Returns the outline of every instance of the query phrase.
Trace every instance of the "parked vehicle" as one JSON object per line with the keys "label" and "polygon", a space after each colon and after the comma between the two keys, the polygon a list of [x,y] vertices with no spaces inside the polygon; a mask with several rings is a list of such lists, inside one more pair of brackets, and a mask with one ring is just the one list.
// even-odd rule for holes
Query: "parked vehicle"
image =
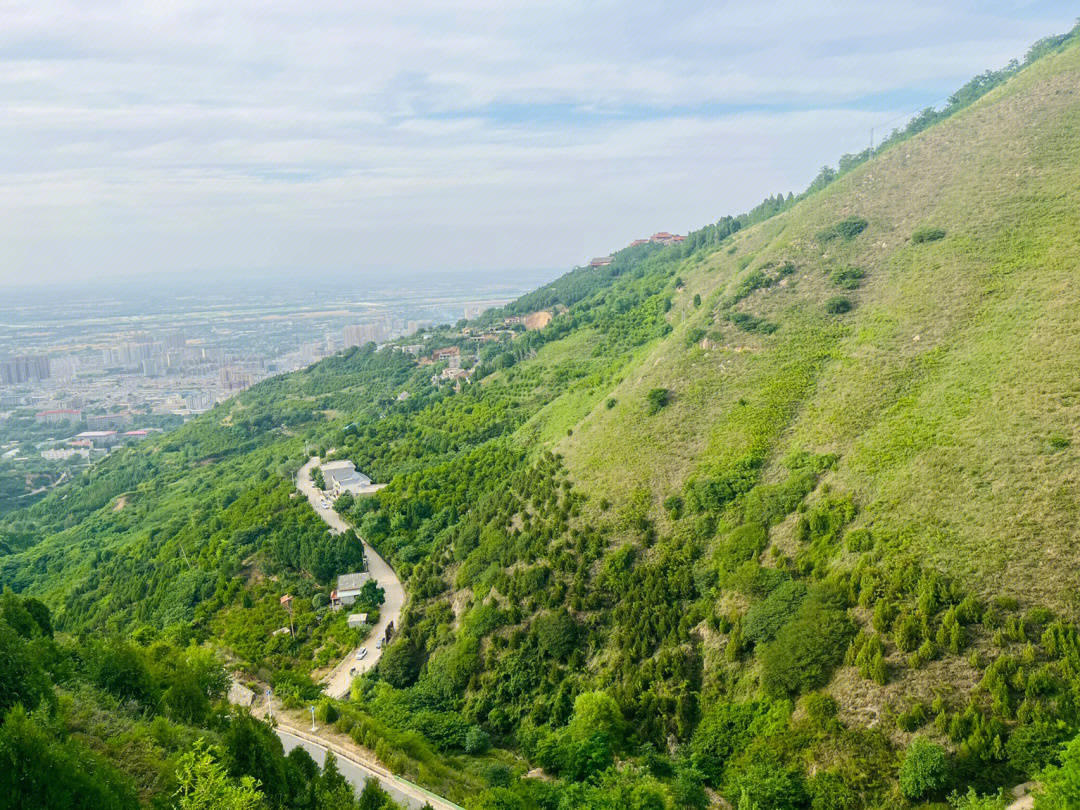
{"label": "parked vehicle", "polygon": [[367,655],[367,651],[366,647],[361,647],[357,652],[355,657],[358,661],[363,659]]}
{"label": "parked vehicle", "polygon": [[382,649],[384,644],[383,639],[378,639],[376,643],[376,648],[378,649]]}

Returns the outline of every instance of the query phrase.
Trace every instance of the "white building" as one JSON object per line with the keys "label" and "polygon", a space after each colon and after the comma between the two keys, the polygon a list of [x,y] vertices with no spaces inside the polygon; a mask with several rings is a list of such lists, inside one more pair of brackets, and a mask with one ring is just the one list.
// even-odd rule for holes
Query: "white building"
{"label": "white building", "polygon": [[347,624],[349,628],[356,628],[366,624],[368,616],[367,613],[354,614],[349,615],[347,618]]}
{"label": "white building", "polygon": [[331,595],[332,606],[352,605],[360,593],[365,583],[372,579],[369,572],[358,572],[339,576],[337,589]]}
{"label": "white building", "polygon": [[327,490],[331,490],[336,498],[345,492],[355,495],[368,490],[372,485],[371,479],[361,473],[357,472],[353,463],[347,460],[327,462],[320,467],[323,475]]}

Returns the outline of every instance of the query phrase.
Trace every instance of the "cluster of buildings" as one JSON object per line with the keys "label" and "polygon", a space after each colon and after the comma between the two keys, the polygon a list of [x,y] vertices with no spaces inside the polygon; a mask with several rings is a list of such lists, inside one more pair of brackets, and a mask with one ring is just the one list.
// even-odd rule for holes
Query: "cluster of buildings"
{"label": "cluster of buildings", "polygon": [[433,323],[429,320],[407,320],[399,318],[384,317],[365,323],[346,325],[342,330],[340,343],[328,335],[326,350],[330,355],[339,349],[362,346],[368,343],[382,344],[391,340],[429,328]]}
{"label": "cluster of buildings", "polygon": [[[672,245],[680,244],[685,241],[686,236],[664,232],[658,232],[647,238],[637,239],[630,243],[629,247],[635,247],[647,244]],[[589,263],[589,267],[601,267],[611,265],[614,261],[614,257],[611,255],[593,258]]]}
{"label": "cluster of buildings", "polygon": [[49,379],[51,375],[50,358],[45,355],[22,355],[0,360],[0,384],[9,386],[40,382]]}

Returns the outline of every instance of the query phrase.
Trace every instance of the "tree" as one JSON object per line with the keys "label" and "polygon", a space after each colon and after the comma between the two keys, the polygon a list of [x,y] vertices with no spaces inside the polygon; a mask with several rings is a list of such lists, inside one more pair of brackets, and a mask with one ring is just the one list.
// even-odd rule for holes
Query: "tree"
{"label": "tree", "polygon": [[136,810],[139,806],[137,790],[130,779],[112,768],[104,759],[76,740],[51,727],[50,719],[45,712],[27,713],[22,706],[17,706],[4,717],[0,730],[0,808],[64,808],[68,810]]}
{"label": "tree", "polygon": [[355,791],[340,772],[336,764],[336,759],[333,754],[328,752],[324,763],[323,770],[318,779],[314,789],[315,799],[315,810],[351,810],[357,806]]}
{"label": "tree", "polygon": [[421,654],[412,640],[406,637],[401,639],[384,651],[383,655],[378,664],[378,670],[381,675],[390,685],[400,689],[406,688],[415,682],[419,674],[422,662],[420,658]]}
{"label": "tree", "polygon": [[918,799],[945,786],[947,776],[947,763],[944,748],[922,736],[918,736],[908,745],[899,773],[899,784],[901,792],[907,799]]}
{"label": "tree", "polygon": [[42,701],[55,702],[55,697],[48,678],[38,659],[32,652],[29,644],[21,638],[6,623],[0,622],[0,713],[6,713],[9,709],[18,704],[31,710],[37,708]]}
{"label": "tree", "polygon": [[627,731],[625,721],[617,703],[610,695],[602,691],[580,693],[575,699],[572,717],[567,727],[567,731],[572,738],[582,740],[592,736],[597,733],[609,734],[611,745],[617,750],[621,748]]}
{"label": "tree", "polygon": [[466,735],[464,749],[467,754],[474,755],[479,755],[485,753],[490,747],[490,737],[479,725],[472,725]]}
{"label": "tree", "polygon": [[250,776],[244,776],[237,783],[230,779],[223,764],[217,762],[204,741],[200,739],[191,750],[181,758],[176,775],[179,786],[175,794],[181,810],[262,810],[266,805],[256,780]]}
{"label": "tree", "polygon": [[315,467],[312,476],[312,481],[315,487],[320,490],[325,490],[326,486],[325,479],[321,468]]}
{"label": "tree", "polygon": [[694,734],[690,747],[695,766],[702,772],[709,783],[715,786],[720,784],[724,766],[730,757],[742,750],[748,740],[747,731],[756,713],[755,704],[737,704],[722,702],[713,705],[705,715]]}
{"label": "tree", "polygon": [[360,810],[382,810],[390,801],[390,796],[381,786],[377,780],[373,779],[368,779],[365,783],[364,787],[359,797],[358,803]]}
{"label": "tree", "polygon": [[250,777],[257,782],[273,805],[282,805],[289,794],[285,768],[284,753],[282,743],[267,724],[256,718],[246,710],[236,710],[222,738],[222,760],[229,774],[235,777]]}
{"label": "tree", "polygon": [[385,601],[385,590],[378,586],[377,582],[373,579],[369,579],[362,587],[358,596],[359,601],[366,605],[377,606],[382,605]]}
{"label": "tree", "polygon": [[1064,746],[1062,750],[1061,765],[1048,767],[1040,777],[1041,788],[1036,791],[1034,804],[1035,810],[1068,810],[1072,808],[1080,807],[1080,735]]}

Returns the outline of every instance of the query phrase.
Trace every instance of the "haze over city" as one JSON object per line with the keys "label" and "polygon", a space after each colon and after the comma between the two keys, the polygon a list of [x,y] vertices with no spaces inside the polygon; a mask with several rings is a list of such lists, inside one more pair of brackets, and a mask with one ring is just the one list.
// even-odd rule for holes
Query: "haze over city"
{"label": "haze over city", "polygon": [[19,2],[0,8],[0,286],[181,274],[205,278],[266,272],[387,273],[410,271],[456,273],[465,284],[473,271],[568,268],[658,230],[682,233],[751,207],[765,196],[804,188],[822,164],[863,148],[922,107],[939,102],[971,75],[1021,56],[1032,40],[1069,26],[1076,9],[1064,2],[663,4],[619,3],[519,3],[269,4]]}

